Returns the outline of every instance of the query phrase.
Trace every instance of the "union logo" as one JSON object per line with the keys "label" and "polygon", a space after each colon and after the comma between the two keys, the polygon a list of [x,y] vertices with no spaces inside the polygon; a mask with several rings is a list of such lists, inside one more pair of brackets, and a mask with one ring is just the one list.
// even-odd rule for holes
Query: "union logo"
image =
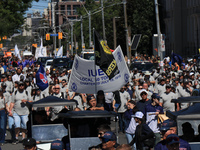
{"label": "union logo", "polygon": [[45,84],[47,84],[48,83],[47,78],[43,75],[45,74],[39,73],[39,77],[41,81]]}

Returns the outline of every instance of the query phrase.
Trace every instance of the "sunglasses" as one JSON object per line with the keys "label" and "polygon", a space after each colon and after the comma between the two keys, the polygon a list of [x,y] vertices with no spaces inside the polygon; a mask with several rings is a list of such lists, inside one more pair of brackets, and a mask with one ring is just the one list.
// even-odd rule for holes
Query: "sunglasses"
{"label": "sunglasses", "polygon": [[165,140],[167,141],[165,142],[170,143],[174,141],[175,142],[179,142],[179,138],[177,137],[170,137]]}
{"label": "sunglasses", "polygon": [[148,95],[145,93],[141,93],[141,95]]}
{"label": "sunglasses", "polygon": [[21,84],[21,85],[18,86],[25,86]]}
{"label": "sunglasses", "polygon": [[137,89],[141,89],[143,88],[139,88]]}
{"label": "sunglasses", "polygon": [[56,89],[61,89],[59,88],[53,88]]}

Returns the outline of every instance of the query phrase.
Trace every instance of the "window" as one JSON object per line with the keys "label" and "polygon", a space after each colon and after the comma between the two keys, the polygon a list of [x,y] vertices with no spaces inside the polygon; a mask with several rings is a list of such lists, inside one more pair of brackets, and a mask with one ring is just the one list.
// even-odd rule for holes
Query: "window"
{"label": "window", "polygon": [[67,15],[71,15],[71,5],[67,5]]}

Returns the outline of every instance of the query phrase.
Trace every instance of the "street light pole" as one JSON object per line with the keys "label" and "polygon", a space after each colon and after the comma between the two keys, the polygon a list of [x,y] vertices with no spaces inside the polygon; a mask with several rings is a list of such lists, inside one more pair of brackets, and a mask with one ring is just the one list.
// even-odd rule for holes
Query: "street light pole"
{"label": "street light pole", "polygon": [[[53,33],[56,34],[55,21],[55,7],[57,3],[56,2],[52,2],[52,19],[53,29]],[[53,43],[54,47],[54,54],[56,54],[56,36],[53,36],[53,41],[54,45]]]}
{"label": "street light pole", "polygon": [[[123,0],[124,9],[124,13],[125,25],[126,39],[126,45],[127,53],[128,61],[130,61],[131,61],[130,55],[129,52],[128,39],[128,29],[127,25],[128,27],[127,22],[127,17],[126,4],[127,3],[126,0]],[[129,66],[129,62],[128,62],[128,66]]]}
{"label": "street light pole", "polygon": [[71,55],[73,55],[73,22],[71,22]]}
{"label": "street light pole", "polygon": [[103,1],[104,0],[101,0],[101,8],[102,14],[102,18],[103,32],[103,40],[106,40],[105,29],[104,15]]}
{"label": "street light pole", "polygon": [[81,49],[83,52],[83,26],[82,15],[81,18]]}
{"label": "street light pole", "polygon": [[160,56],[160,60],[163,60],[163,56],[161,50],[161,35],[160,26],[159,13],[158,6],[158,2],[159,1],[155,0],[155,5],[156,19],[157,28],[158,40],[158,56]]}
{"label": "street light pole", "polygon": [[91,49],[91,14],[90,10],[88,14],[89,16],[89,46]]}

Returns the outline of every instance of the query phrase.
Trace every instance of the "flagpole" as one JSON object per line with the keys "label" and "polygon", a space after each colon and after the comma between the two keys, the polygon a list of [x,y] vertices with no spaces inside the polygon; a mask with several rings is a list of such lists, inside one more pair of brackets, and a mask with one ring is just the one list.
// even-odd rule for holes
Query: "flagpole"
{"label": "flagpole", "polygon": [[97,90],[96,77],[96,62],[95,49],[95,29],[93,27],[93,34],[94,48],[94,64],[95,78],[95,94],[97,94]]}

